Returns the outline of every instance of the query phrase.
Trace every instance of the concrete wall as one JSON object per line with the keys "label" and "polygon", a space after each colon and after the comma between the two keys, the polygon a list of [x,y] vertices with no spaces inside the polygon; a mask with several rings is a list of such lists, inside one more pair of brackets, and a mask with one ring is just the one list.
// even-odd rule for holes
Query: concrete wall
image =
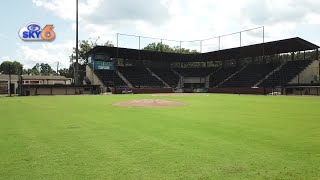
{"label": "concrete wall", "polygon": [[23,84],[37,84],[52,85],[56,84],[65,85],[69,85],[71,84],[71,80],[70,79],[65,81],[66,80],[38,80],[34,79],[34,80],[27,79],[23,79]]}
{"label": "concrete wall", "polygon": [[95,74],[89,66],[87,64],[86,69],[86,77],[91,81],[92,85],[101,85],[99,86],[104,87],[104,85],[100,80]]}
{"label": "concrete wall", "polygon": [[184,77],[184,83],[206,83],[206,77]]}
{"label": "concrete wall", "polygon": [[320,94],[320,87],[305,87],[303,88],[290,88],[292,91],[292,93],[288,93],[289,90],[287,88],[286,91],[287,95],[306,95],[319,96]]}
{"label": "concrete wall", "polygon": [[[172,93],[173,91],[173,89],[171,88],[131,88],[126,90],[132,90],[134,94],[145,94],[162,93]],[[126,89],[122,89],[118,88],[116,90],[116,94],[122,94],[122,91]],[[114,94],[114,89],[113,92]]]}
{"label": "concrete wall", "polygon": [[[9,89],[9,81],[7,80],[0,79],[1,84],[5,84],[6,84],[6,88],[5,86],[1,85],[0,94],[7,94]],[[17,87],[18,89],[18,81],[16,80],[11,80],[11,84],[14,84],[14,93],[17,94],[18,94]]]}
{"label": "concrete wall", "polygon": [[27,91],[28,91],[30,96],[41,95],[68,95],[85,94],[92,94],[91,90],[90,88],[86,88],[82,87],[81,88],[69,87],[61,87],[43,88],[38,88],[38,89],[31,87],[33,88],[25,88],[24,90],[24,94],[27,95]]}
{"label": "concrete wall", "polygon": [[52,94],[55,95],[65,95],[66,93],[66,89],[64,88],[53,88],[52,90]]}
{"label": "concrete wall", "polygon": [[310,65],[305,69],[298,75],[292,80],[291,80],[289,84],[299,84],[297,83],[304,84],[309,84],[312,80],[314,83],[318,83],[315,80],[315,76],[319,75],[319,61],[317,60],[315,61],[313,61],[311,65]]}
{"label": "concrete wall", "polygon": [[272,92],[272,89],[268,88],[209,88],[209,93],[218,93],[235,94],[254,94],[261,95],[268,94]]}
{"label": "concrete wall", "polygon": [[[261,95],[268,94],[272,92],[272,89],[270,88],[209,88],[208,91],[210,93],[217,93],[236,94],[254,94]],[[173,93],[173,89],[169,88],[160,88],[158,89],[154,88],[142,89],[144,88],[140,88],[129,89],[131,90],[136,94],[143,94],[162,93]],[[124,89],[117,89],[116,93],[119,94],[121,94]]]}

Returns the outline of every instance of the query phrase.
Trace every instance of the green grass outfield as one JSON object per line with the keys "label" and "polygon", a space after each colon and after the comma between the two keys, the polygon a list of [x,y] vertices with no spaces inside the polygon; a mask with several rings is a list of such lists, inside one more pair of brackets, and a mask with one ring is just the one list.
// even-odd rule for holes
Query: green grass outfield
{"label": "green grass outfield", "polygon": [[[286,97],[223,95],[210,94],[209,96],[195,97],[154,97],[150,95],[81,96],[33,97],[26,97],[0,98],[0,179],[123,179],[281,179],[320,179],[320,98],[314,97]],[[136,107],[115,107],[110,104],[114,102],[152,98],[172,100],[188,103],[182,107],[154,107],[150,108]]]}

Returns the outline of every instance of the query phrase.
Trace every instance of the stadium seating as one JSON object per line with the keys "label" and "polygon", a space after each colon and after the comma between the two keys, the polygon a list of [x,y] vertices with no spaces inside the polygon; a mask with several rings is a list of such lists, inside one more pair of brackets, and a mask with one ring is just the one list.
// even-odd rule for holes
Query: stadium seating
{"label": "stadium seating", "polygon": [[296,76],[308,66],[310,65],[312,61],[308,60],[303,60],[301,61],[289,61],[280,68],[280,69],[270,76],[259,85],[259,87],[270,87],[283,86],[287,84]]}
{"label": "stadium seating", "polygon": [[210,87],[215,87],[225,80],[227,78],[236,72],[238,70],[235,68],[222,68],[218,70],[211,75],[210,78],[209,83],[210,81]]}
{"label": "stadium seating", "polygon": [[179,76],[172,71],[171,69],[163,68],[164,69],[160,68],[152,68],[151,71],[153,72],[164,81],[170,86],[174,88],[175,87],[176,87],[179,82]]}
{"label": "stadium seating", "polygon": [[216,70],[217,69],[211,68],[176,68],[175,71],[176,71],[181,75],[185,77],[204,77],[208,76],[208,75]]}
{"label": "stadium seating", "polygon": [[118,67],[118,69],[127,80],[136,88],[160,88],[164,87],[164,85],[160,80],[153,76],[151,74],[146,68],[139,67],[135,67],[131,66],[133,67]]}
{"label": "stadium seating", "polygon": [[115,83],[115,84],[117,88],[128,88],[127,84],[114,72],[116,71],[106,70],[96,70],[95,73],[99,78],[105,86],[113,87],[113,79]]}
{"label": "stadium seating", "polygon": [[222,87],[252,87],[262,79],[270,73],[277,67],[281,64],[250,64],[248,65],[238,73],[236,74],[221,85],[219,86]]}
{"label": "stadium seating", "polygon": [[[233,67],[225,68],[221,68],[217,70],[213,68],[180,68],[174,69],[180,74],[185,77],[205,77],[210,75],[209,83],[209,87],[220,87],[224,88],[243,87],[252,87],[277,68],[281,64],[273,64],[250,64],[229,79],[226,79],[235,73],[240,69]],[[272,87],[285,85],[309,65],[311,64],[311,61],[306,60],[302,61],[290,61],[286,63],[278,70],[273,73],[258,86],[261,87]],[[165,87],[164,83],[146,69],[147,68],[130,66],[131,67],[116,67],[119,71],[133,86],[135,88],[161,88]],[[94,72],[106,86],[113,86],[113,80],[118,88],[128,88],[126,83],[113,71],[105,70],[99,70]],[[170,69],[168,68],[153,68],[149,69],[154,73],[171,87],[173,88],[177,87],[179,80],[179,76]],[[87,84],[92,83],[88,81]]]}

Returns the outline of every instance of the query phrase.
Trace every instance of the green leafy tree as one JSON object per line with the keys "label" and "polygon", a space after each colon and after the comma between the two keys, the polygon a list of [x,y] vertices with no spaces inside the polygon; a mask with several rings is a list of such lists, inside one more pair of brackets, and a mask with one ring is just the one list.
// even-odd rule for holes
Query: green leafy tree
{"label": "green leafy tree", "polygon": [[[86,40],[83,40],[79,42],[79,63],[82,64],[87,64],[87,54],[93,47],[101,45],[103,46],[114,47],[114,45],[111,40],[110,42],[109,40],[102,44],[97,44],[97,42],[90,41]],[[71,57],[70,57],[72,62],[75,62],[76,54],[76,50],[77,49],[73,48],[73,53]]]}
{"label": "green leafy tree", "polygon": [[156,51],[165,52],[175,52],[175,49],[166,44],[160,43],[156,43],[154,42],[149,44],[144,48],[142,49],[147,50]]}
{"label": "green leafy tree", "polygon": [[38,62],[34,67],[30,69],[29,74],[30,75],[40,75],[40,65]]}
{"label": "green leafy tree", "polygon": [[24,66],[20,63],[16,61],[10,62],[12,61],[5,61],[1,63],[0,68],[0,73],[5,74],[10,74],[8,73],[15,74],[19,74],[20,69],[24,68],[22,67]]}
{"label": "green leafy tree", "polygon": [[155,51],[166,52],[170,52],[179,53],[190,54],[199,53],[195,50],[192,50],[184,48],[180,48],[180,46],[178,46],[170,47],[169,45],[161,43],[156,43],[154,42],[149,44],[144,48],[142,49],[147,50]]}
{"label": "green leafy tree", "polygon": [[50,65],[46,63],[41,63],[40,66],[40,74],[43,75],[52,75],[57,73],[52,69]]}
{"label": "green leafy tree", "polygon": [[65,68],[61,69],[58,71],[60,76],[64,76],[68,78],[73,78],[73,68],[71,65],[70,68]]}

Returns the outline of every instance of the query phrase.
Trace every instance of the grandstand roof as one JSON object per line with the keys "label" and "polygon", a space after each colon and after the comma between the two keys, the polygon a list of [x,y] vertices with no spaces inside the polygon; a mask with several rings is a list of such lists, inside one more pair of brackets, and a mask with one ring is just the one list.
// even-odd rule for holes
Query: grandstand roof
{"label": "grandstand roof", "polygon": [[187,54],[173,53],[154,51],[133,49],[112,47],[102,46],[97,46],[87,53],[89,54],[102,53],[106,53],[112,58],[116,58],[142,60],[160,61],[177,62],[192,62],[215,61],[221,61],[225,60],[238,59],[250,57],[255,57],[265,55],[271,55],[285,53],[318,49],[319,46],[298,37],[287,39],[263,43],[240,47],[204,53],[192,54]]}

